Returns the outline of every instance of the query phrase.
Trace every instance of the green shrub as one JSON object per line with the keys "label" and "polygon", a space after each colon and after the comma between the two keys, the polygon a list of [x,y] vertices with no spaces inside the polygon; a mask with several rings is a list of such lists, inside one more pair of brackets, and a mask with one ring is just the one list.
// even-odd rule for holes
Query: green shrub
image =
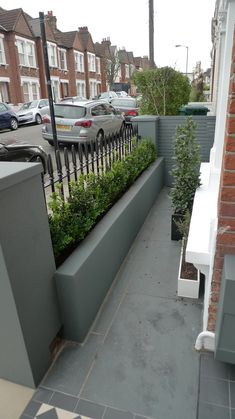
{"label": "green shrub", "polygon": [[188,117],[184,125],[178,125],[173,143],[174,157],[174,164],[171,173],[173,177],[173,185],[170,194],[173,208],[175,213],[185,214],[188,209],[191,213],[195,193],[197,188],[201,185],[200,178],[200,157],[199,146],[195,137],[195,133],[196,125],[191,117]]}
{"label": "green shrub", "polygon": [[156,151],[152,141],[144,140],[133,148],[132,152],[123,160],[114,162],[111,170],[98,176],[91,173],[87,175],[81,176],[77,182],[71,182],[71,193],[67,203],[63,201],[59,193],[52,194],[50,205],[51,213],[49,216],[49,223],[54,253],[56,260],[66,251],[71,251],[80,241],[84,239],[98,221],[123,194],[135,180],[156,158]]}

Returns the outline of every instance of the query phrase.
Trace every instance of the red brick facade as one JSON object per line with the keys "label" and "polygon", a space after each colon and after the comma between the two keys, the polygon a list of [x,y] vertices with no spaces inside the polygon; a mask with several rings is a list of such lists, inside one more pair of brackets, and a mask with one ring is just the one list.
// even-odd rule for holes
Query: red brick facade
{"label": "red brick facade", "polygon": [[[5,61],[0,62],[0,100],[4,100],[3,96],[8,96],[6,101],[16,105],[25,101],[25,97],[34,95],[33,87],[37,86],[37,94],[41,97],[47,97],[47,92],[44,63],[42,44],[40,34],[40,28],[39,19],[35,19],[25,14],[22,9],[6,10],[0,9],[0,37],[3,43],[5,55]],[[91,35],[86,27],[79,28],[79,31],[66,32],[62,32],[57,29],[57,20],[51,11],[45,17],[45,28],[47,41],[56,48],[57,61],[58,65],[53,64],[50,68],[50,75],[58,90],[58,97],[70,96],[74,96],[78,94],[78,87],[85,86],[86,96],[89,98],[94,95],[107,90],[106,63],[107,58],[105,48],[103,53],[96,55],[96,50]],[[133,66],[134,60],[133,53],[127,53],[131,55],[129,62],[126,51],[121,52],[127,57],[121,64],[122,68],[122,82],[129,82],[130,80],[125,72],[125,65]],[[84,72],[79,72],[76,70],[74,52],[82,53],[84,58]],[[67,69],[61,69],[59,65],[59,48],[65,51],[67,63]],[[18,46],[17,41],[25,45],[25,51],[21,53],[21,59],[26,57],[25,61],[20,66]],[[29,56],[27,50],[29,44],[33,45],[34,53],[34,64],[29,60]],[[91,67],[94,71],[89,71],[88,64],[88,54],[93,63]],[[100,71],[97,73],[97,59],[99,59],[100,65]],[[23,92],[27,84],[30,91]]]}
{"label": "red brick facade", "polygon": [[216,241],[216,247],[213,274],[212,278],[211,295],[209,309],[208,326],[208,330],[213,331],[215,330],[216,317],[217,311],[217,306],[219,295],[224,256],[226,254],[235,254],[235,81],[235,30],[234,32],[234,39],[232,55],[232,60],[229,91],[225,135],[222,167],[220,185],[220,190],[218,202],[218,229]]}

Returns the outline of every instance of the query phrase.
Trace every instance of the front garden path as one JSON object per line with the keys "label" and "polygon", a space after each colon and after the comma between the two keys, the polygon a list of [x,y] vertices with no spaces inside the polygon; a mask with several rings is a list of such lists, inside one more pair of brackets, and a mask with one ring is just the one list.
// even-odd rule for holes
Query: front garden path
{"label": "front garden path", "polygon": [[37,417],[42,419],[57,418],[128,419],[196,419],[197,411],[200,355],[194,350],[195,339],[201,330],[202,301],[178,298],[176,293],[180,246],[180,242],[172,242],[170,238],[170,222],[171,208],[168,189],[164,188],[160,194],[119,271],[114,284],[83,346],[67,341],[21,418]]}

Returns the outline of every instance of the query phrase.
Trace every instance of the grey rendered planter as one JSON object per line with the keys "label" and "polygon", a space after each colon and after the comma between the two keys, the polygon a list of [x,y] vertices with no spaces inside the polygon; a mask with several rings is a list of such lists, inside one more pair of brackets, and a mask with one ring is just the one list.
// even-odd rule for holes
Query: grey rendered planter
{"label": "grey rendered planter", "polygon": [[135,183],[111,209],[86,238],[62,265],[57,270],[55,276],[65,338],[80,342],[84,340],[114,279],[116,274],[132,243],[157,197],[163,185],[163,173],[164,163],[162,158],[156,160],[138,179]]}

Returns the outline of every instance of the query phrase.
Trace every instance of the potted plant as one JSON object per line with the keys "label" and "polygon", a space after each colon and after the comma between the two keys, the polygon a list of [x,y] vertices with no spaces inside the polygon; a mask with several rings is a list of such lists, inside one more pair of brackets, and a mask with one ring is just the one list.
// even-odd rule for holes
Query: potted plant
{"label": "potted plant", "polygon": [[180,240],[182,237],[178,230],[176,222],[183,218],[188,210],[191,214],[193,202],[196,189],[200,186],[200,174],[199,170],[200,162],[199,144],[196,142],[195,133],[196,125],[192,118],[193,117],[188,117],[185,124],[177,127],[175,138],[173,139],[174,163],[171,173],[173,177],[173,185],[170,194],[174,213],[172,214],[171,231],[171,240]]}
{"label": "potted plant", "polygon": [[198,298],[199,293],[200,279],[200,271],[196,269],[192,263],[186,262],[186,258],[185,258],[187,242],[189,229],[190,224],[191,214],[188,209],[180,221],[175,221],[179,232],[182,237],[182,242],[180,260],[178,276],[178,283],[177,290],[178,296],[192,298]]}

